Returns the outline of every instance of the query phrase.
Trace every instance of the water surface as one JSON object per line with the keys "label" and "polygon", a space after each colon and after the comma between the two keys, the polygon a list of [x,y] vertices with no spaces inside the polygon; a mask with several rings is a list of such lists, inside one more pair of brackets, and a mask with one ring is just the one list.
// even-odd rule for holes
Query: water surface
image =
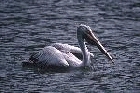
{"label": "water surface", "polygon": [[[1,0],[0,7],[0,72],[0,92],[11,92],[15,93],[24,92],[65,92],[74,93],[80,92],[103,93],[140,93],[140,4],[139,0],[119,0],[115,1],[111,0],[50,0],[5,0]],[[80,23],[84,24],[89,25],[94,31],[108,51],[113,55],[115,63],[114,65],[110,64],[105,56],[101,54],[99,50],[95,47],[89,47],[90,51],[95,54],[95,58],[92,58],[92,63],[91,65],[92,69],[73,69],[62,71],[50,71],[32,67],[22,67],[22,62],[28,59],[31,53],[38,51],[44,47],[51,44],[56,42],[67,43],[73,45],[78,46],[76,36],[76,28]]]}

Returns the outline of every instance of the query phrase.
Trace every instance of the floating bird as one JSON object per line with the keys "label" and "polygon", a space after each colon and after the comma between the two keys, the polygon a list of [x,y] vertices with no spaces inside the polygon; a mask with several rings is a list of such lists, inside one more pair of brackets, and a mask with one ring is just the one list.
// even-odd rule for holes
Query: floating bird
{"label": "floating bird", "polygon": [[[89,52],[85,44],[85,41],[90,44],[92,45],[96,45],[100,51],[104,54],[111,60],[112,60],[112,58],[111,56],[105,49],[94,34],[90,27],[82,24],[78,27],[77,28],[77,37],[79,45],[80,48],[66,44],[59,43],[55,43],[50,46],[47,46],[43,48],[43,49],[36,53],[31,55],[29,59],[29,63],[34,64],[36,64],[44,66],[50,66],[67,67],[78,67],[89,66],[91,62],[90,60],[90,56],[94,56],[93,54]],[[80,59],[81,58],[83,59]]]}

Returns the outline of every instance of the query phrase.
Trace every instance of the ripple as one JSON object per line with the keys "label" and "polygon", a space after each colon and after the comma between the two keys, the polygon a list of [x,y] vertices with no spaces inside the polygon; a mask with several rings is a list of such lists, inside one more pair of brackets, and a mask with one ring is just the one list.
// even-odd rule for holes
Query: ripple
{"label": "ripple", "polygon": [[[53,0],[49,1],[41,0],[37,1],[25,0],[24,1],[12,0],[5,1],[3,0],[0,4],[0,44],[0,92],[97,92],[110,93],[114,92],[139,93],[140,79],[140,64],[139,60],[140,52],[139,53],[140,41],[139,43],[140,38],[139,29],[140,20],[139,15],[140,9],[139,4],[140,6],[139,0],[124,1],[120,0],[116,1],[105,1],[79,0]],[[91,63],[92,70],[80,68],[81,69],[76,69],[62,70],[58,69],[52,70],[46,70],[38,68],[30,67],[22,67],[22,62],[28,60],[30,53],[38,51],[44,47],[53,43],[56,42],[66,43],[78,46],[76,35],[76,27],[82,23],[91,26],[99,39],[111,54],[113,54],[115,63],[113,65],[109,63],[105,56],[100,53],[97,48],[91,47],[88,45],[90,51],[95,54],[95,58],[92,59],[92,65]]]}

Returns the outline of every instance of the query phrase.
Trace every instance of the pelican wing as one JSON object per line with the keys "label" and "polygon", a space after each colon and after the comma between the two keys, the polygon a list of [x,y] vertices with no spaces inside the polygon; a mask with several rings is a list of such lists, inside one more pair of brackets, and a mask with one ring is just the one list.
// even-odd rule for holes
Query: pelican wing
{"label": "pelican wing", "polygon": [[68,52],[69,53],[63,53],[63,55],[68,63],[70,65],[68,66],[75,67],[79,67],[83,65],[83,62],[74,55],[72,53]]}
{"label": "pelican wing", "polygon": [[38,52],[32,55],[31,56],[29,59],[31,62],[36,63],[40,63],[38,64],[43,65],[46,66],[44,65],[52,66],[50,65],[57,66],[65,66],[65,67],[70,65],[68,63],[65,59],[65,58],[61,52],[54,47],[50,46],[48,46],[44,48]]}
{"label": "pelican wing", "polygon": [[81,49],[77,47],[72,46],[67,44],[58,43],[54,43],[53,45],[52,43],[52,46],[61,51],[64,52],[78,53],[82,53]]}
{"label": "pelican wing", "polygon": [[[80,48],[78,47],[73,46],[66,44],[59,43],[55,43],[51,45],[60,51],[64,53],[68,53],[69,52],[75,55],[77,58],[82,59],[82,52]],[[93,57],[95,56],[91,53],[87,51],[89,50],[86,51],[91,54],[89,55]]]}

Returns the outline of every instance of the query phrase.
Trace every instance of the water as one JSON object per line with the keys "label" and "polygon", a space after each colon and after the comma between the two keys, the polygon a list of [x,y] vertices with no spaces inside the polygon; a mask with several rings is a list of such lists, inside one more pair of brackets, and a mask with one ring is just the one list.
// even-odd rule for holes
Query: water
{"label": "water", "polygon": [[[16,93],[25,92],[23,93],[32,92],[56,92],[73,93],[77,92],[106,93],[140,93],[140,4],[139,0],[115,0],[117,1],[109,0],[45,0],[1,0],[0,7],[0,92],[11,92]],[[95,33],[106,48],[114,57],[115,64],[113,65],[104,57],[96,47],[89,47],[90,51],[95,54],[95,58],[92,58],[92,63],[91,65],[93,69],[86,69],[82,68],[78,69],[73,69],[62,71],[56,71],[44,70],[39,68],[29,67],[22,67],[22,62],[28,59],[31,53],[39,50],[45,46],[51,44],[55,42],[67,43],[73,45],[78,46],[76,36],[76,27],[82,23],[88,25],[93,28]]]}

